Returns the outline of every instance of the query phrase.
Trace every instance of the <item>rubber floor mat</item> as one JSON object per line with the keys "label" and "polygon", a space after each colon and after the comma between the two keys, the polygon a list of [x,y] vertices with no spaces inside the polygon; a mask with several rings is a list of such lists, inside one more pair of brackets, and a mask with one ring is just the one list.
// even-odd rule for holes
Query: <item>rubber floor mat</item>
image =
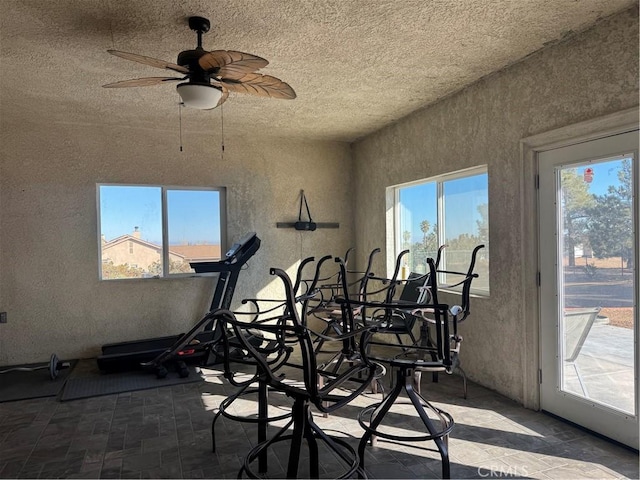
{"label": "rubber floor mat", "polygon": [[66,401],[105,395],[141,390],[199,382],[203,382],[204,378],[196,367],[189,366],[189,376],[181,379],[176,372],[170,372],[167,377],[160,379],[151,373],[142,371],[136,371],[117,373],[88,375],[69,378],[60,397],[60,401]]}
{"label": "rubber floor mat", "polygon": [[[0,403],[4,402],[46,397],[54,397],[59,394],[68,378],[76,362],[71,360],[69,369],[60,370],[55,380],[51,379],[48,368],[28,372],[22,371],[12,371],[0,375]],[[39,364],[23,365],[19,367],[30,367],[44,365],[44,363]],[[1,367],[0,370],[8,369],[14,367]]]}

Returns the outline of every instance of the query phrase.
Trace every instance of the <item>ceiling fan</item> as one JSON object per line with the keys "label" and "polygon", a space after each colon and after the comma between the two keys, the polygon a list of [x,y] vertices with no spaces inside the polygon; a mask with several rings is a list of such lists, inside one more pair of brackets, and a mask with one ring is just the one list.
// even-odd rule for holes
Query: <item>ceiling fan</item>
{"label": "ceiling fan", "polygon": [[268,65],[269,61],[255,55],[231,50],[221,50],[205,51],[202,47],[202,35],[210,30],[210,22],[206,18],[194,16],[188,18],[189,27],[197,33],[197,47],[192,50],[186,50],[179,53],[176,64],[137,54],[108,49],[110,54],[132,61],[182,74],[182,77],[149,77],[120,81],[102,86],[108,88],[142,87],[187,80],[177,85],[177,90],[185,106],[201,109],[212,109],[222,104],[227,98],[230,92],[284,99],[296,99],[296,93],[288,84],[273,76],[255,73],[259,69]]}

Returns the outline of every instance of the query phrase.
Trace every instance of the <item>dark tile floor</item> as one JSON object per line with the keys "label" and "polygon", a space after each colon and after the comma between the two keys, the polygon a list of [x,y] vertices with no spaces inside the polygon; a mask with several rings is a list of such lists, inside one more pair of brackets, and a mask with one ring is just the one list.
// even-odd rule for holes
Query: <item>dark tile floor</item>
{"label": "dark tile floor", "polygon": [[[0,403],[0,478],[235,478],[246,453],[256,442],[255,426],[221,418],[216,427],[217,452],[211,452],[211,421],[220,402],[234,390],[216,370],[204,370],[204,382],[99,397],[62,403],[50,398]],[[550,479],[586,478],[638,478],[638,454],[574,428],[544,414],[524,409],[508,399],[474,384],[470,384],[468,400],[462,399],[461,378],[443,376],[437,385],[423,377],[423,394],[441,408],[453,415],[456,424],[449,439],[452,478],[527,478]],[[428,442],[416,444],[396,444],[379,440],[377,446],[367,448],[365,465],[370,478],[441,478],[440,457]],[[355,446],[363,432],[355,419],[362,407],[380,400],[380,394],[367,394],[326,418],[316,415],[316,422],[329,433],[339,435]],[[416,428],[412,407],[401,407],[393,411],[391,429],[405,432]],[[286,466],[286,444],[279,444],[269,453],[269,476],[283,477]],[[340,475],[331,453],[321,451],[321,478]],[[255,404],[250,397],[233,404],[237,413],[254,412]],[[272,395],[273,404],[287,405],[289,400]],[[430,449],[416,449],[416,445]]]}

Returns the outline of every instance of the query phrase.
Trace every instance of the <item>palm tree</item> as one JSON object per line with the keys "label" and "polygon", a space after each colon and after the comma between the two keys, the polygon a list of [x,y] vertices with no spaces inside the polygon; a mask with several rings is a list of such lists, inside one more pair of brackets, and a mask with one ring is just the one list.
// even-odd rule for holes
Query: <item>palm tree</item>
{"label": "palm tree", "polygon": [[427,235],[430,228],[430,222],[427,220],[423,220],[420,224],[420,228],[423,233],[423,243],[426,249],[427,238]]}

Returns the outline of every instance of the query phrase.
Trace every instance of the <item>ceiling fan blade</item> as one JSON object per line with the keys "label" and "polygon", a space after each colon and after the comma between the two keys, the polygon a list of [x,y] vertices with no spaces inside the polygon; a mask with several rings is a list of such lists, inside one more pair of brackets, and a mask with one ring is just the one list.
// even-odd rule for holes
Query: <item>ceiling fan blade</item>
{"label": "ceiling fan blade", "polygon": [[117,88],[136,87],[151,86],[161,84],[166,82],[175,81],[179,81],[184,80],[184,78],[164,77],[146,77],[144,78],[133,79],[120,81],[103,85],[104,88]]}
{"label": "ceiling fan blade", "polygon": [[167,69],[186,74],[190,73],[189,69],[185,67],[172,63],[146,56],[115,50],[107,50],[108,53],[125,59],[158,68]]}
{"label": "ceiling fan blade", "polygon": [[269,62],[265,59],[251,54],[237,51],[215,50],[204,54],[199,60],[199,65],[207,72],[217,69],[219,70],[213,74],[217,77],[228,79],[237,80],[248,73],[254,72],[259,69],[267,66]]}
{"label": "ceiling fan blade", "polygon": [[221,79],[220,81],[229,91],[237,93],[245,93],[258,96],[285,99],[292,99],[296,98],[296,93],[288,84],[273,76],[253,73],[249,73],[236,80],[227,81],[227,79]]}

